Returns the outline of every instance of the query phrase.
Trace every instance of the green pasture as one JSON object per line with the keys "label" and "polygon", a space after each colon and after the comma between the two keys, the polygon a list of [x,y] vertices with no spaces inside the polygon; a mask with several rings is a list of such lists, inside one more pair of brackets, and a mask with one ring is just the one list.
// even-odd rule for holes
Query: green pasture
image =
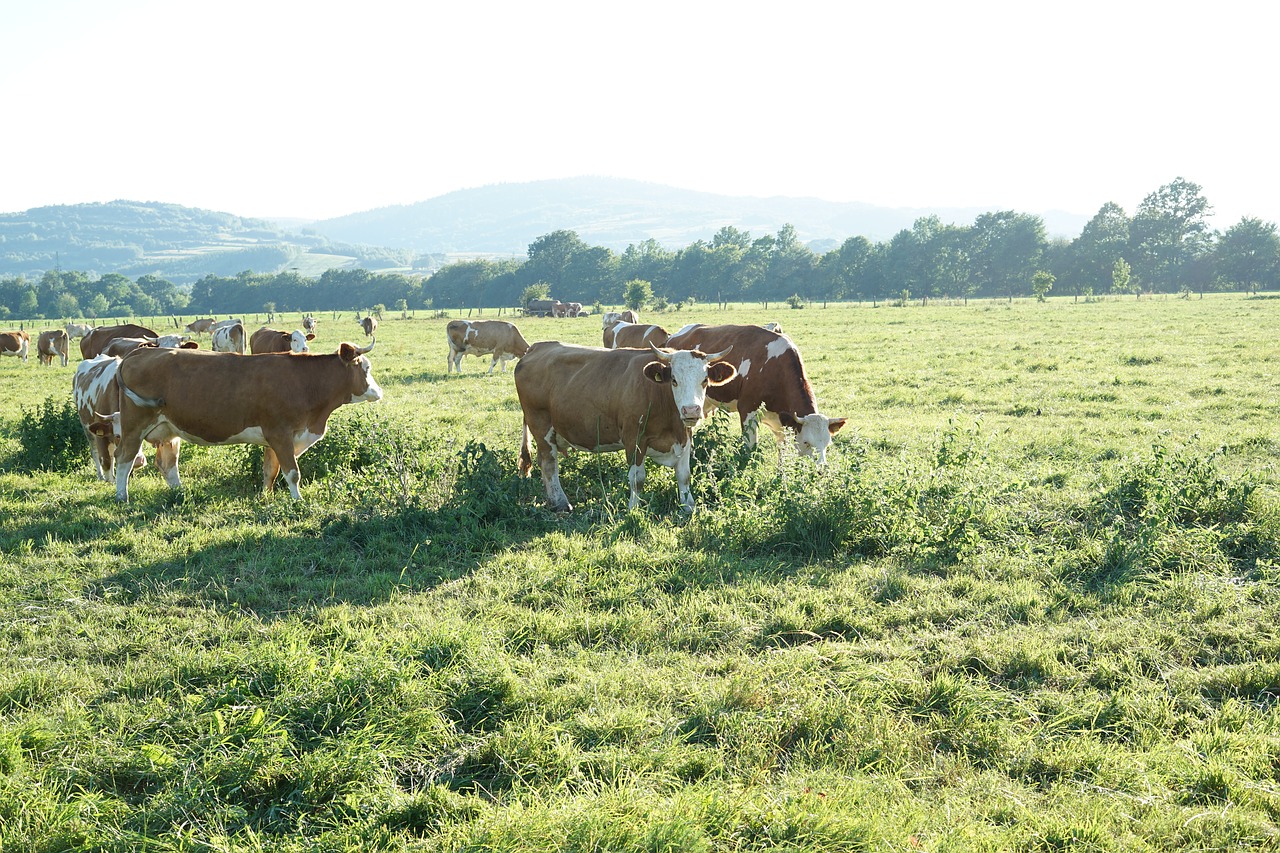
{"label": "green pasture", "polygon": [[[631,513],[621,455],[567,457],[561,474],[575,512],[547,513],[538,481],[515,476],[521,417],[510,371],[487,376],[488,359],[464,358],[462,376],[446,375],[445,318],[384,319],[371,358],[386,400],[337,410],[327,436],[302,459],[304,502],[259,493],[256,448],[183,448],[183,491],[171,492],[150,466],[134,474],[127,506],[92,475],[87,451],[68,451],[65,411],[74,370],[0,357],[0,851],[209,851],[426,850],[467,851],[1243,850],[1280,848],[1280,593],[1279,299],[1219,297],[881,306],[700,308],[644,317],[674,331],[687,322],[780,322],[802,351],[822,412],[849,418],[822,471],[763,440],[754,454],[741,450],[736,417],[713,416],[696,440],[695,514],[681,514],[670,471],[651,466],[644,506]],[[517,320],[526,338],[599,344],[599,318]],[[315,350],[365,340],[352,315],[322,314]]]}

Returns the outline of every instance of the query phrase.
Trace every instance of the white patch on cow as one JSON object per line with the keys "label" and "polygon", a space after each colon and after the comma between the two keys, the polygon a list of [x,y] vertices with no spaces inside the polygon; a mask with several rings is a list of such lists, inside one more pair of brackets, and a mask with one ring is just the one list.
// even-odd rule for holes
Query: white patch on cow
{"label": "white patch on cow", "polygon": [[737,367],[739,377],[746,377],[751,369],[752,363],[750,358],[745,358]]}
{"label": "white patch on cow", "polygon": [[291,333],[290,340],[290,347],[292,352],[297,353],[304,353],[309,352],[308,341],[305,333],[299,330],[296,330]]}
{"label": "white patch on cow", "polygon": [[296,468],[283,472],[282,477],[286,484],[294,500],[302,500],[299,486],[300,480],[300,473]]}
{"label": "white patch on cow", "polygon": [[779,336],[768,344],[766,348],[766,361],[779,357],[790,350],[794,348],[792,342],[784,336]]}
{"label": "white patch on cow", "polygon": [[79,409],[93,409],[99,406],[99,401],[108,386],[114,383],[120,359],[112,356],[98,355],[92,359],[84,361],[77,367],[73,382],[75,406]]}
{"label": "white patch on cow", "polygon": [[362,356],[360,358],[367,387],[366,391],[360,395],[352,395],[350,402],[354,403],[365,402],[377,402],[381,400],[383,396],[383,391],[376,381],[371,375],[371,365],[366,357]]}
{"label": "white patch on cow", "polygon": [[691,324],[687,324],[684,326],[673,335],[672,336],[673,338],[684,334],[688,332],[700,324],[693,323]]}
{"label": "white patch on cow", "polygon": [[305,429],[294,435],[294,453],[295,457],[301,455],[323,437],[323,433],[317,434]]}
{"label": "white patch on cow", "polygon": [[827,451],[831,444],[833,439],[830,429],[831,418],[820,413],[814,413],[800,418],[800,428],[797,432],[796,441],[797,452],[802,457],[816,454],[819,466],[825,464]]}
{"label": "white patch on cow", "polygon": [[230,436],[219,444],[229,444],[246,443],[266,446],[267,442],[260,426],[249,427],[234,435]]}
{"label": "white patch on cow", "polygon": [[704,358],[695,356],[692,352],[679,350],[671,354],[672,393],[678,412],[688,425],[702,419],[706,397],[707,362]]}

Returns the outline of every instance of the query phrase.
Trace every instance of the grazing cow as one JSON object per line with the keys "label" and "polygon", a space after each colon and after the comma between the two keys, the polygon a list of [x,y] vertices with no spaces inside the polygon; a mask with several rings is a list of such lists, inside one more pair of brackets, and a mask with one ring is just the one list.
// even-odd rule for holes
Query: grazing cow
{"label": "grazing cow", "polygon": [[101,354],[121,358],[139,347],[151,347],[197,349],[200,345],[193,341],[185,341],[182,335],[171,334],[152,338],[136,337],[116,338],[108,342]]}
{"label": "grazing cow", "polygon": [[316,331],[318,324],[317,320],[314,316],[307,314],[302,319],[302,328],[304,332],[313,335]]}
{"label": "grazing cow", "polygon": [[576,318],[581,315],[583,308],[582,304],[578,302],[571,302],[567,303],[567,316],[571,318]]}
{"label": "grazing cow", "polygon": [[210,333],[215,322],[214,318],[197,319],[186,325],[183,330],[185,334],[192,334],[196,335]]}
{"label": "grazing cow", "polygon": [[83,338],[94,330],[94,326],[87,324],[80,324],[68,322],[65,326],[65,330],[69,338]]}
{"label": "grazing cow", "polygon": [[[105,482],[113,482],[115,477],[115,451],[119,443],[119,391],[115,380],[121,358],[105,355],[99,355],[79,363],[73,379],[73,397],[83,429],[89,441],[92,459],[98,478]],[[153,442],[156,450],[158,468],[166,473],[174,469],[177,441]],[[132,469],[145,465],[145,458],[140,447],[132,462]]]}
{"label": "grazing cow", "polygon": [[272,329],[265,325],[252,334],[250,341],[250,350],[251,354],[274,353],[304,353],[309,352],[308,342],[314,339],[314,334],[309,334],[299,330],[288,332]]}
{"label": "grazing cow", "polygon": [[37,340],[37,354],[38,360],[42,365],[51,366],[55,357],[59,358],[61,366],[65,367],[68,363],[68,357],[69,337],[67,331],[61,330],[51,330],[40,333]]}
{"label": "grazing cow", "polygon": [[778,334],[783,334],[783,330],[781,324],[777,322],[770,322],[763,324],[763,328]]}
{"label": "grazing cow", "polygon": [[660,347],[665,345],[670,334],[662,327],[655,325],[646,325],[619,321],[613,325],[604,329],[603,334],[604,346],[611,349],[620,347],[643,348],[651,345]]}
{"label": "grazing cow", "polygon": [[362,329],[367,337],[372,337],[376,331],[378,324],[377,319],[371,315],[359,320]]}
{"label": "grazing cow", "polygon": [[100,326],[81,339],[79,346],[84,359],[90,359],[102,353],[110,341],[123,337],[137,337],[154,339],[159,337],[156,332],[136,324],[123,324],[112,326]]}
{"label": "grazing cow", "polygon": [[240,321],[236,320],[214,329],[212,333],[211,348],[214,352],[245,354],[246,336],[244,326]]}
{"label": "grazing cow", "polygon": [[602,315],[602,328],[607,328],[615,324],[620,321],[631,323],[639,323],[639,318],[638,313],[630,309],[627,309],[621,312],[604,312]]}
{"label": "grazing cow", "polygon": [[29,334],[23,330],[0,333],[0,355],[12,355],[20,358],[23,362],[27,362],[30,342]]}
{"label": "grazing cow", "polygon": [[[141,348],[122,361],[116,378],[120,391],[120,445],[117,458],[132,458],[143,441],[168,441],[179,439],[206,445],[254,443],[263,446],[263,490],[270,491],[281,473],[295,501],[301,499],[297,458],[324,435],[329,415],[342,404],[380,400],[384,393],[372,376],[367,353],[375,346],[373,342],[362,348],[343,342],[335,353],[242,357],[200,350]],[[128,501],[129,467],[116,467],[117,500]],[[180,486],[176,451],[171,472],[165,475],[171,487]]]}
{"label": "grazing cow", "polygon": [[729,382],[736,373],[732,365],[719,360],[725,353],[622,349],[612,350],[546,341],[534,343],[513,371],[524,424],[519,469],[524,477],[532,471],[532,444],[537,446],[537,458],[548,503],[559,512],[573,509],[559,481],[557,453],[573,448],[594,452],[624,450],[629,463],[630,507],[635,509],[645,477],[646,456],[675,469],[680,501],[686,512],[693,509],[690,475],[692,432],[703,416],[707,387]]}
{"label": "grazing cow", "polygon": [[492,354],[492,361],[488,374],[492,373],[495,366],[501,363],[502,371],[506,372],[506,361],[524,356],[529,346],[514,323],[498,320],[485,320],[469,321],[460,319],[450,321],[446,328],[449,347],[448,372],[460,372],[460,364],[464,355],[469,354],[477,356]]}
{"label": "grazing cow", "polygon": [[737,374],[735,381],[714,388],[707,396],[722,407],[739,414],[744,437],[749,448],[757,443],[757,411],[762,404],[766,411],[761,419],[773,432],[779,443],[779,458],[781,462],[784,427],[795,431],[797,452],[803,457],[816,453],[819,464],[823,464],[833,437],[845,424],[845,418],[832,418],[818,412],[814,395],[806,374],[799,350],[786,336],[752,325],[730,325],[710,326],[691,324],[681,329],[667,341],[667,346],[678,349],[732,348]]}

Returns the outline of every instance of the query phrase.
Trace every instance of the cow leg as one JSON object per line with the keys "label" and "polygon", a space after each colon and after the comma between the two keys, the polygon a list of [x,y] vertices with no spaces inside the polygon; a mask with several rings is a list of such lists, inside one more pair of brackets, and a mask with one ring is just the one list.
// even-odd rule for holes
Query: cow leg
{"label": "cow leg", "polygon": [[561,485],[558,474],[558,461],[554,429],[547,429],[545,433],[534,432],[531,428],[537,448],[540,471],[547,500],[552,509],[559,512],[571,511],[572,507]]}
{"label": "cow leg", "polygon": [[[491,365],[487,373],[490,375],[492,374],[494,369],[498,364],[500,359],[498,354],[495,352],[492,358]],[[503,370],[505,371],[505,364]]]}
{"label": "cow leg", "polygon": [[262,489],[264,493],[273,491],[275,481],[280,472],[281,465],[275,451],[269,446],[264,446],[263,451],[263,478]]}
{"label": "cow leg", "polygon": [[628,476],[630,487],[629,509],[634,510],[639,506],[639,494],[643,487],[646,477],[643,451],[637,451],[628,455],[632,460]]}
{"label": "cow leg", "polygon": [[84,430],[89,443],[92,459],[98,479],[104,482],[110,482],[114,480],[114,460],[112,455],[113,449],[109,440],[104,436],[96,435],[85,426]]}
{"label": "cow leg", "polygon": [[457,352],[451,344],[447,360],[447,373],[453,373],[457,367],[455,359]]}
{"label": "cow leg", "polygon": [[674,467],[679,497],[683,510],[688,513],[692,513],[694,509],[694,500],[691,489],[691,442],[687,444],[673,444],[673,451],[676,457]]}
{"label": "cow leg", "polygon": [[[276,470],[280,472],[294,500],[301,500],[300,485],[300,472],[298,466],[294,440],[292,435],[276,441],[268,439],[272,443],[264,450],[264,492],[267,479],[267,459],[271,457]],[[275,479],[273,472],[272,481]]]}
{"label": "cow leg", "polygon": [[744,412],[740,412],[741,427],[745,445],[749,450],[753,450],[756,446],[758,442],[758,411]]}
{"label": "cow leg", "polygon": [[140,452],[142,440],[139,435],[125,435],[116,446],[115,463],[116,495],[118,502],[128,502],[128,480],[134,466],[133,462]]}
{"label": "cow leg", "polygon": [[181,488],[179,469],[180,439],[176,438],[165,441],[155,442],[156,456],[156,465],[169,486],[174,489]]}

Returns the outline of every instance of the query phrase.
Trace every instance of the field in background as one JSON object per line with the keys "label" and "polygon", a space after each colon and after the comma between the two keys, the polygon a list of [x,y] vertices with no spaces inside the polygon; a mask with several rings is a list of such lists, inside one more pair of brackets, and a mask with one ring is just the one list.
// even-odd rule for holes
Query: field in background
{"label": "field in background", "polygon": [[[68,473],[18,469],[21,412],[69,390],[73,369],[0,361],[0,849],[217,850],[406,849],[511,850],[1213,849],[1280,846],[1280,635],[1276,633],[1280,546],[1280,478],[1276,469],[1280,300],[1226,296],[1192,299],[710,311],[645,316],[674,331],[686,322],[780,322],[802,350],[822,411],[850,418],[823,473],[788,455],[781,478],[771,437],[755,455],[739,453],[736,418],[717,418],[700,434],[696,515],[679,514],[670,472],[650,466],[647,507],[630,514],[621,457],[570,457],[562,477],[577,510],[564,518],[545,512],[539,483],[514,476],[521,417],[510,373],[486,376],[487,359],[464,358],[462,376],[446,376],[444,319],[383,320],[371,359],[385,402],[339,409],[324,440],[303,459],[303,503],[259,495],[251,448],[183,448],[184,493],[171,493],[150,467],[134,474],[127,507],[83,465]],[[526,338],[600,343],[599,318],[517,320]],[[365,339],[351,315],[322,314],[316,350]]]}

